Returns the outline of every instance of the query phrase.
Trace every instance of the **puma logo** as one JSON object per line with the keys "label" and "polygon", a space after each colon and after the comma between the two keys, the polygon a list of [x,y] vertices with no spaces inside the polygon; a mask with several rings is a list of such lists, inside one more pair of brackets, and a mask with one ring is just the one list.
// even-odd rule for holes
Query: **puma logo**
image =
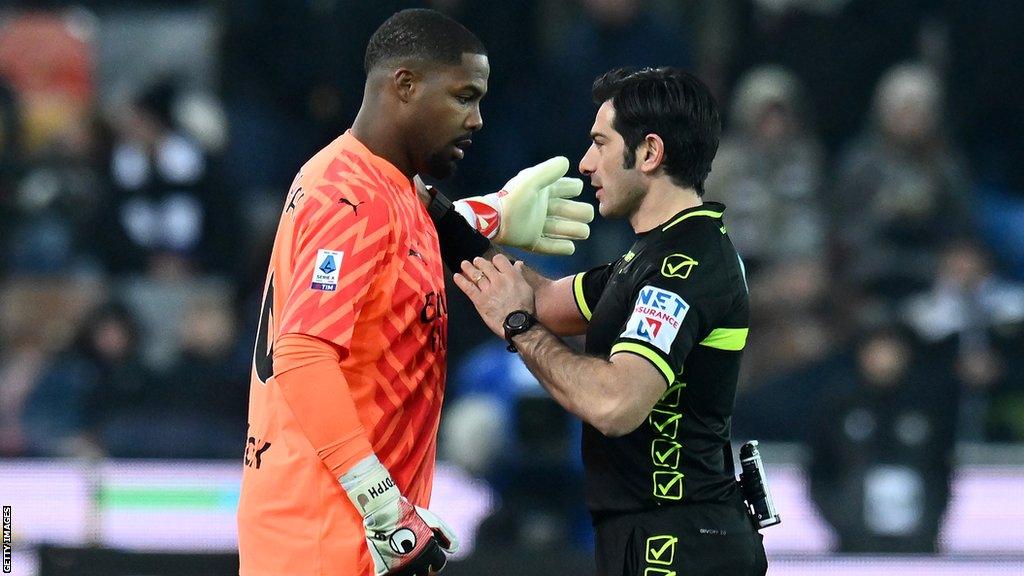
{"label": "puma logo", "polygon": [[356,215],[358,214],[358,206],[365,202],[353,203],[349,200],[345,198],[341,198],[338,202],[340,204],[345,204],[350,206],[353,210]]}

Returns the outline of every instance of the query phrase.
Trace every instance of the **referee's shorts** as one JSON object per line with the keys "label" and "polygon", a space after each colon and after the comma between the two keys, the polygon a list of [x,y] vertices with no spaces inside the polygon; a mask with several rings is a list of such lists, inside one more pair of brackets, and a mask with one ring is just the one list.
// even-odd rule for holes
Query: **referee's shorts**
{"label": "referee's shorts", "polygon": [[688,503],[637,513],[616,515],[599,520],[596,525],[596,559],[598,576],[764,576],[767,571],[767,561],[761,535],[756,531],[741,502],[734,505],[719,503]]}

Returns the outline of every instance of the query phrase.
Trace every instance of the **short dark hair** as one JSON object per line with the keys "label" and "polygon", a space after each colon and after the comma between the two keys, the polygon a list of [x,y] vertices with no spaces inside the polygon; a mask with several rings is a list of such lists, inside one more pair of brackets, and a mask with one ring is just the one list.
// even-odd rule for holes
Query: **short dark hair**
{"label": "short dark hair", "polygon": [[482,42],[471,32],[453,19],[437,11],[428,9],[407,9],[395,13],[374,32],[368,44],[364,60],[364,67],[367,74],[382,63],[396,59],[416,59],[453,65],[461,62],[464,53],[487,55],[486,50]]}
{"label": "short dark hair", "polygon": [[678,68],[663,67],[642,69],[622,68],[613,70],[597,78],[593,86],[593,99],[599,105],[611,99],[615,113],[613,128],[622,135],[625,143],[624,168],[632,168],[636,161],[636,150],[648,134],[656,134],[663,139],[665,147],[664,170],[676,184],[692,188],[702,197],[704,184],[718,148],[721,129],[718,106],[708,87],[695,76]]}

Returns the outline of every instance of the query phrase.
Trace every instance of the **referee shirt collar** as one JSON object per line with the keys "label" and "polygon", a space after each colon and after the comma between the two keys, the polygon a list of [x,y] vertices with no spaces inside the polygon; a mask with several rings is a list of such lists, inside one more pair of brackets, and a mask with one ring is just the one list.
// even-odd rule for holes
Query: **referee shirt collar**
{"label": "referee shirt collar", "polygon": [[686,209],[674,215],[659,227],[662,232],[666,231],[691,218],[708,217],[715,219],[721,219],[726,208],[723,204],[716,202],[704,202],[703,204]]}

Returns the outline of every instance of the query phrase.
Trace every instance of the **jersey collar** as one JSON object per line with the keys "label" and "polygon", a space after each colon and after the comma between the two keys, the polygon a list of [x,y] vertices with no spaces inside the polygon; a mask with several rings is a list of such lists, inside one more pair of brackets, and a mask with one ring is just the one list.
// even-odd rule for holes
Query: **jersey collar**
{"label": "jersey collar", "polygon": [[721,219],[726,208],[723,204],[716,202],[704,202],[703,204],[689,208],[678,213],[668,220],[667,223],[660,227],[661,232],[666,231],[684,221],[691,218],[702,217],[709,217],[715,219]]}
{"label": "jersey collar", "polygon": [[399,169],[386,159],[376,155],[371,151],[360,141],[356,138],[350,128],[341,137],[343,146],[355,151],[359,156],[365,158],[386,177],[402,188],[413,186],[411,179],[405,176]]}

